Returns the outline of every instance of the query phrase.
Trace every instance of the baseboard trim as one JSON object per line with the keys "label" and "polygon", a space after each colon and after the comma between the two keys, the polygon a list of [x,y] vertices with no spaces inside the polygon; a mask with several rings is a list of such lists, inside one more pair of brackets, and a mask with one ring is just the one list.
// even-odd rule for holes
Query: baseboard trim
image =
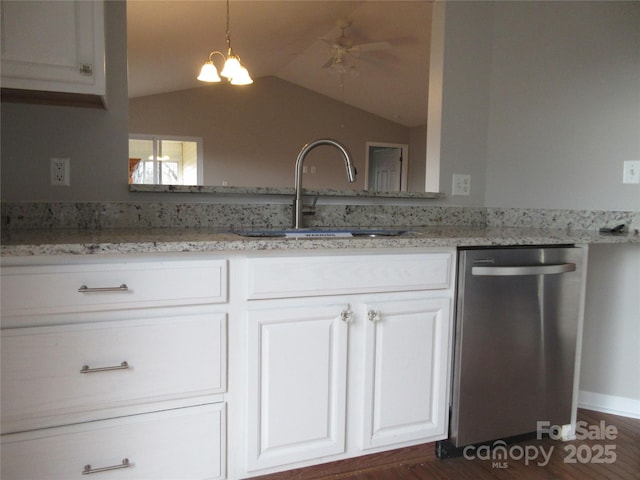
{"label": "baseboard trim", "polygon": [[618,415],[631,418],[640,419],[640,400],[586,391],[580,391],[578,399],[578,407],[596,411]]}

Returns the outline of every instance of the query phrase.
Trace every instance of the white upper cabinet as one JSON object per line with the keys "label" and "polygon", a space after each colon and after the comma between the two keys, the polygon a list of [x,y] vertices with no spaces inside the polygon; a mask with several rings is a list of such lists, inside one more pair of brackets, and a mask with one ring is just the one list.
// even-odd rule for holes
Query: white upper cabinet
{"label": "white upper cabinet", "polygon": [[102,1],[3,1],[1,5],[2,25],[2,78],[3,100],[12,100],[66,103],[72,105],[103,106],[106,92],[105,77],[105,50],[104,5]]}

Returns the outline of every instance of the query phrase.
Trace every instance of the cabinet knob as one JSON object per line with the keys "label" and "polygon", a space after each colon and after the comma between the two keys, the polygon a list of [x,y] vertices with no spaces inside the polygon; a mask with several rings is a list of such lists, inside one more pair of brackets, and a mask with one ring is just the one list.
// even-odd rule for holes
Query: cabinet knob
{"label": "cabinet knob", "polygon": [[349,308],[344,310],[343,310],[340,315],[342,321],[349,323],[353,321],[353,313]]}
{"label": "cabinet knob", "polygon": [[88,76],[92,76],[93,74],[93,69],[92,65],[88,64],[81,64],[79,68],[79,73],[80,71],[81,75]]}
{"label": "cabinet knob", "polygon": [[380,320],[381,320],[381,315],[379,311],[375,310],[369,310],[368,313],[368,319],[372,322],[376,322]]}

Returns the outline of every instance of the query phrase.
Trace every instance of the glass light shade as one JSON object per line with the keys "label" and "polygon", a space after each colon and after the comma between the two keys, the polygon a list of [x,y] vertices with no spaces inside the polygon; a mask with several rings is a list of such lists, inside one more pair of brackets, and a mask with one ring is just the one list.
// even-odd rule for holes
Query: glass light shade
{"label": "glass light shade", "polygon": [[246,68],[240,67],[236,75],[234,75],[230,82],[233,85],[248,85],[254,83],[248,72]]}
{"label": "glass light shade", "polygon": [[201,81],[213,83],[222,81],[221,79],[213,62],[207,61],[203,66],[197,79]]}
{"label": "glass light shade", "polygon": [[220,74],[221,75],[227,78],[232,79],[239,74],[240,68],[242,68],[239,60],[236,56],[230,55],[225,62],[224,66]]}

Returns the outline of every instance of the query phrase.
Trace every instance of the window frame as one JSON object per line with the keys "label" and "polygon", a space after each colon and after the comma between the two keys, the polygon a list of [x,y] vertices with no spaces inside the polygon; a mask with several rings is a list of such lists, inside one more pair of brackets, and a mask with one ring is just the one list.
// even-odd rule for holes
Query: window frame
{"label": "window frame", "polygon": [[[196,151],[197,173],[196,171],[197,181],[196,185],[203,185],[203,180],[204,176],[203,171],[203,137],[168,135],[130,133],[127,140],[147,140],[153,142],[153,147],[154,155],[156,155],[157,149],[157,142],[164,141],[189,142],[197,143],[196,144],[197,153]],[[165,185],[167,184],[154,183],[151,185]],[[183,182],[179,185],[185,185]]]}

